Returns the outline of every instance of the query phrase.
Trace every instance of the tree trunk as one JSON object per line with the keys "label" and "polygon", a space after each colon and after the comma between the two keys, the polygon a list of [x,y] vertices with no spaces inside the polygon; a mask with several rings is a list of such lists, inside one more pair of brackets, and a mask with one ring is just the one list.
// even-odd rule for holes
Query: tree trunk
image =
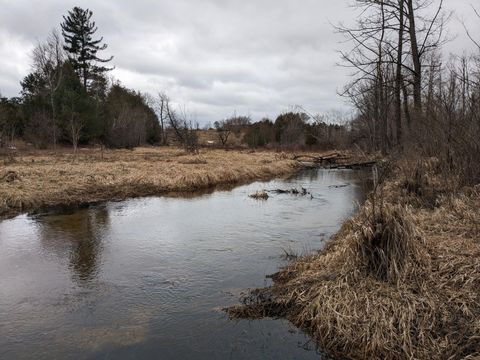
{"label": "tree trunk", "polygon": [[402,74],[401,79],[401,84],[403,95],[404,111],[407,122],[407,126],[409,131],[411,131],[411,117],[408,102],[408,93],[406,85]]}
{"label": "tree trunk", "polygon": [[412,56],[412,60],[414,68],[413,79],[413,89],[414,105],[415,111],[417,116],[421,114],[422,106],[421,87],[422,77],[420,55],[418,47],[417,37],[415,23],[415,16],[413,4],[413,0],[407,0],[408,12],[409,32],[411,48]]}
{"label": "tree trunk", "polygon": [[396,132],[397,138],[396,136],[397,145],[400,146],[402,141],[402,117],[401,100],[402,76],[403,39],[404,31],[404,0],[399,0],[399,7],[400,11],[399,18],[398,46],[397,53],[396,76],[395,97],[395,110]]}
{"label": "tree trunk", "polygon": [[53,147],[55,153],[56,151],[57,136],[56,133],[56,120],[55,107],[54,103],[53,92],[51,92],[50,95],[50,100],[52,109],[52,113],[53,139]]}
{"label": "tree trunk", "polygon": [[381,16],[382,18],[381,30],[381,34],[378,45],[377,75],[377,85],[376,92],[377,100],[376,100],[378,108],[377,111],[377,119],[379,127],[380,143],[381,148],[382,152],[386,153],[387,143],[387,119],[385,109],[384,84],[384,76],[382,67],[383,63],[383,44],[385,33],[385,11],[383,1],[380,5]]}

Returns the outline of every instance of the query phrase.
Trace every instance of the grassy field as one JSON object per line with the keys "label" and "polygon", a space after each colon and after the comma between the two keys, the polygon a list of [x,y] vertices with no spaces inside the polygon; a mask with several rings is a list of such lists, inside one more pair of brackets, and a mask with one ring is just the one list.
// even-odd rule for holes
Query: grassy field
{"label": "grassy field", "polygon": [[435,160],[416,164],[411,162],[396,164],[396,170],[381,184],[355,217],[347,221],[340,230],[321,252],[296,260],[273,276],[274,286],[256,290],[243,299],[245,304],[227,309],[230,315],[237,318],[285,317],[314,337],[323,351],[336,358],[357,359],[478,359],[480,355],[480,208],[480,186],[451,190],[451,179],[443,179],[437,174]]}
{"label": "grassy field", "polygon": [[6,160],[0,167],[0,216],[4,217],[52,206],[60,205],[81,204],[174,192],[190,192],[223,184],[233,184],[294,173],[297,164],[284,154],[271,152],[231,151],[209,149],[201,150],[199,155],[191,155],[180,149],[174,148],[140,148],[133,150],[110,150],[102,152],[98,149],[82,149],[74,160],[71,151],[25,153],[17,155],[14,159]]}

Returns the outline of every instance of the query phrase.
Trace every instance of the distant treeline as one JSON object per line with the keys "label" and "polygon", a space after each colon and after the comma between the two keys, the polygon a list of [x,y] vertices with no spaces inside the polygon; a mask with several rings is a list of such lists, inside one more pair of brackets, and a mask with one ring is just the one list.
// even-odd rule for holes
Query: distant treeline
{"label": "distant treeline", "polygon": [[[179,142],[189,150],[195,151],[198,145],[197,131],[200,125],[192,122],[184,112],[172,109],[171,102],[166,94],[160,93],[155,97],[132,90],[108,79],[108,72],[113,69],[107,65],[113,57],[101,58],[99,53],[107,49],[102,37],[96,35],[97,29],[91,10],[75,7],[62,19],[61,31],[53,30],[47,39],[37,45],[33,52],[32,71],[21,82],[21,93],[19,97],[0,99],[0,147],[5,147],[19,138],[37,148],[56,148],[59,144],[72,146],[76,152],[78,144],[98,144],[115,148],[130,148],[144,144],[166,145]],[[243,144],[254,148],[266,146],[300,147],[305,146],[320,146],[324,147],[345,146],[351,139],[347,122],[338,116],[309,116],[303,111],[289,111],[281,115],[275,120],[264,119],[254,123],[249,117],[236,116],[214,123],[219,138],[216,144],[225,147],[230,146],[228,139],[231,132],[235,132]]]}
{"label": "distant treeline", "polygon": [[221,121],[214,122],[214,126],[218,134],[219,143],[227,147],[229,136],[232,132],[242,139],[242,143],[252,148],[265,147],[300,148],[343,148],[349,146],[354,140],[354,136],[350,130],[348,120],[337,113],[333,113],[322,116],[315,116],[311,117],[302,111],[289,111],[279,115],[273,122],[271,119],[265,118],[257,122],[252,122],[249,117],[234,117]]}
{"label": "distant treeline", "polygon": [[47,40],[37,45],[33,52],[32,72],[21,81],[21,96],[9,99],[2,98],[0,104],[0,145],[4,146],[18,136],[38,148],[56,147],[58,143],[70,143],[76,149],[79,143],[100,143],[113,147],[131,147],[146,143],[154,143],[159,141],[159,124],[154,110],[147,103],[145,96],[138,92],[128,89],[117,83],[109,84],[107,74],[112,69],[106,65],[112,58],[100,58],[98,54],[108,46],[94,36],[97,30],[91,11],[75,7],[64,18],[60,32],[53,30]]}

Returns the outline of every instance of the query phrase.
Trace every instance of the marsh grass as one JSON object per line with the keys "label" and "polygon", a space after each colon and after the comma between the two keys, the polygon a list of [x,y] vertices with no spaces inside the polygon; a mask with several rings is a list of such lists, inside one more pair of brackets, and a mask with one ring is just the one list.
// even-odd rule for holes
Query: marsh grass
{"label": "marsh grass", "polygon": [[286,159],[279,159],[274,152],[258,152],[250,153],[239,151],[209,150],[201,150],[200,155],[191,155],[179,148],[140,148],[133,150],[121,150],[97,151],[90,149],[79,151],[74,162],[71,153],[63,152],[54,153],[44,152],[18,155],[15,163],[0,167],[0,217],[52,206],[81,204],[174,192],[191,192],[215,186],[269,178],[293,173],[296,169],[296,162]]}

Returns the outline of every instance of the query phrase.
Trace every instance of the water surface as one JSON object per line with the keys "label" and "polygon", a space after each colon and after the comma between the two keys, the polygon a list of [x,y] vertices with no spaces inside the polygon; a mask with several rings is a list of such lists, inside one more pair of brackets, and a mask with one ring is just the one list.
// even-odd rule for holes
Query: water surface
{"label": "water surface", "polygon": [[[274,272],[285,263],[284,253],[304,253],[321,248],[323,243],[354,210],[357,202],[362,201],[364,185],[358,174],[351,171],[311,170],[289,179],[255,183],[224,191],[189,198],[153,197],[99,205],[84,209],[32,216],[24,215],[0,223],[0,359],[126,359],[143,358],[178,359],[316,359],[320,357],[308,337],[283,320],[230,321],[220,309],[236,302],[244,289],[269,285],[265,276]],[[266,201],[253,200],[247,196],[260,189],[285,189],[304,186],[312,194],[306,196],[274,195]]]}

